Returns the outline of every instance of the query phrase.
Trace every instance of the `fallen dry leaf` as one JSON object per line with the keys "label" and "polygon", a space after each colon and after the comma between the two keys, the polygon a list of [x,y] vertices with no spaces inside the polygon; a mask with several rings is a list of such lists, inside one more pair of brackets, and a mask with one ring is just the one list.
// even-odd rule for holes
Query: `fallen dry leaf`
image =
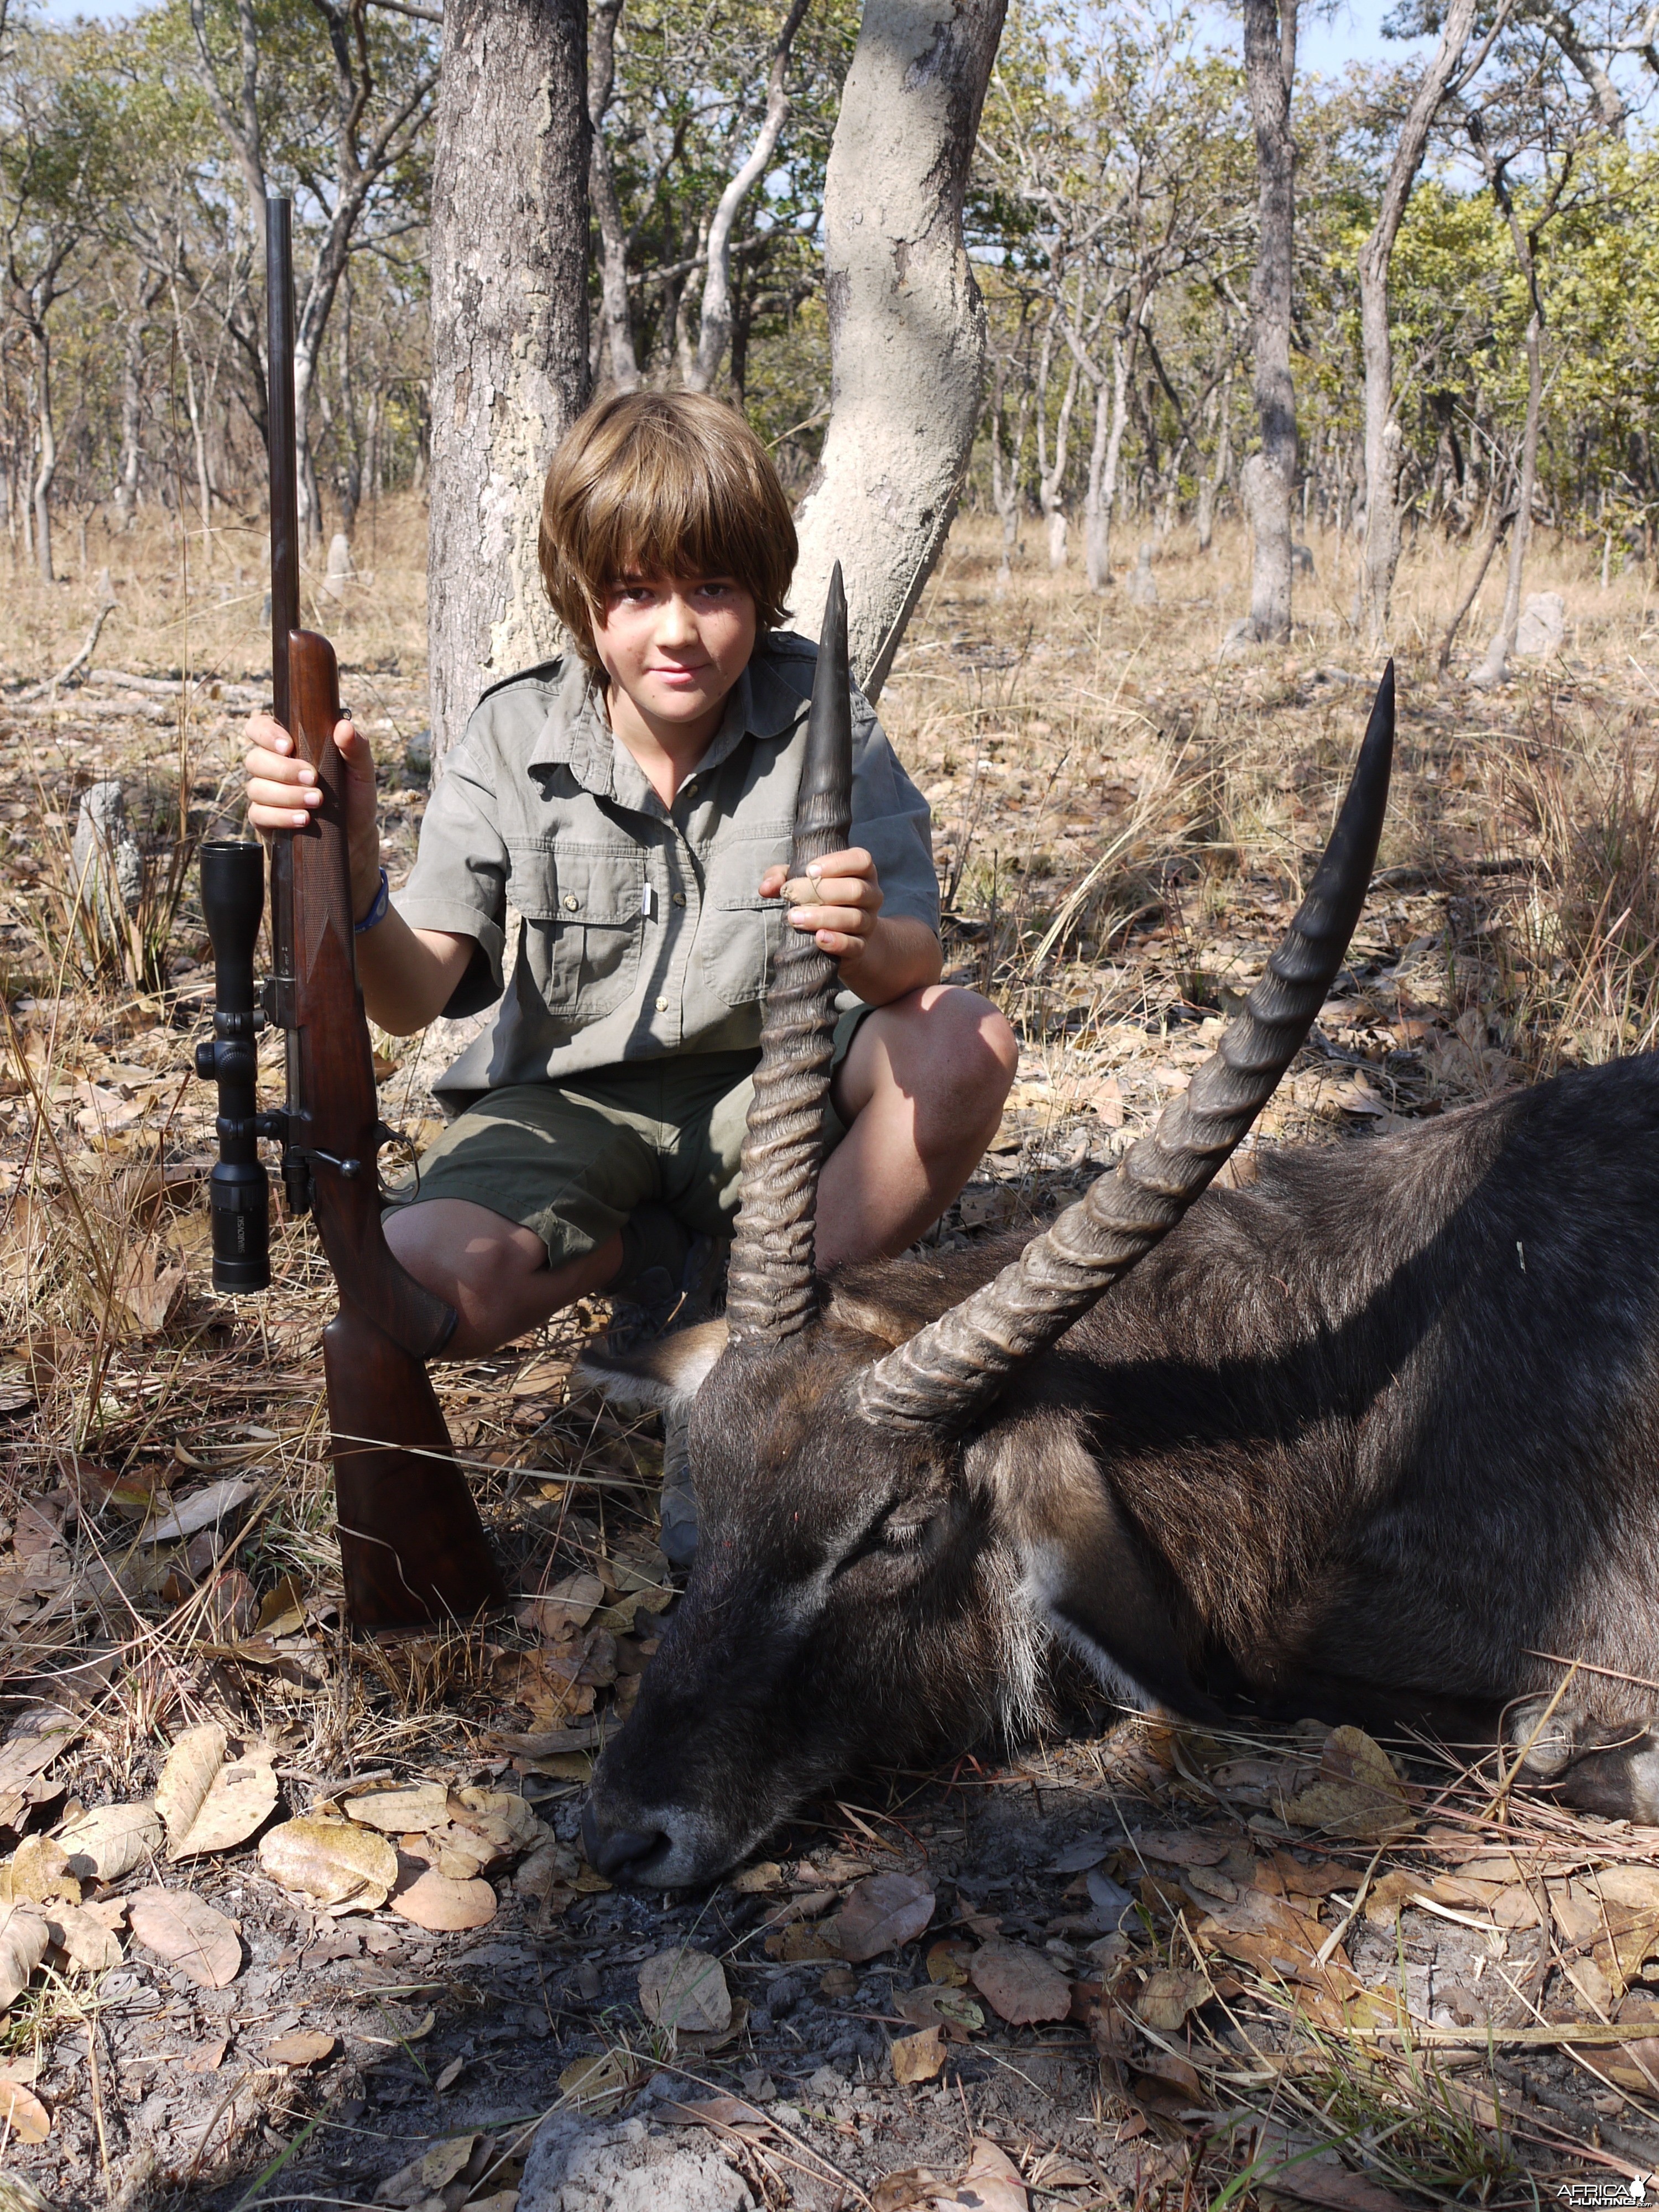
{"label": "fallen dry leaf", "polygon": [[853,1886],[836,1920],[836,1937],[843,1958],[854,1963],[860,1963],[914,1941],[923,1933],[932,1920],[935,1900],[932,1885],[916,1877],[897,1873],[882,1873],[867,1877]]}
{"label": "fallen dry leaf", "polygon": [[732,2021],[732,2001],[722,1967],[713,1955],[693,1949],[666,1950],[645,1961],[639,1969],[638,1984],[641,2009],[653,2025],[695,2034],[723,2034]]}
{"label": "fallen dry leaf", "polygon": [[1070,1983],[1047,1956],[1027,1947],[999,1942],[983,1947],[969,1963],[969,1977],[1002,2020],[1015,2026],[1066,2019],[1071,2007]]}
{"label": "fallen dry leaf", "polygon": [[1403,2200],[1369,2178],[1344,2167],[1334,2153],[1278,2129],[1262,2128],[1255,2136],[1255,2178],[1262,2184],[1273,2185],[1304,2202],[1327,2208],[1327,2212],[1399,2212]]}
{"label": "fallen dry leaf", "polygon": [[[116,1275],[116,1297],[129,1316],[131,1332],[142,1337],[159,1334],[166,1329],[186,1291],[187,1268],[163,1253],[155,1239],[147,1239],[123,1256]],[[96,1117],[87,1133],[111,1126],[110,1117],[100,1109],[86,1109]],[[86,1121],[85,1113],[77,1118],[77,1126]]]}
{"label": "fallen dry leaf", "polygon": [[979,2005],[961,1989],[946,1984],[928,1983],[912,1990],[894,1991],[891,2002],[894,2013],[911,2025],[923,2029],[940,2026],[952,2041],[963,2042],[984,2027],[984,2013]]}
{"label": "fallen dry leaf", "polygon": [[605,1587],[598,1577],[584,1571],[567,1577],[535,1599],[529,1608],[530,1624],[544,1641],[554,1642],[568,1633],[586,1629],[605,1599]]}
{"label": "fallen dry leaf", "polygon": [[965,1987],[969,1978],[968,1966],[974,1954],[975,1946],[960,1939],[944,1938],[930,1945],[925,1957],[924,1964],[931,1982],[958,1988]]}
{"label": "fallen dry leaf", "polygon": [[582,2112],[603,2113],[613,2111],[643,2074],[637,2060],[628,2051],[617,2049],[579,2058],[560,2074],[557,2085],[568,2105]]}
{"label": "fallen dry leaf", "polygon": [[44,1904],[52,1899],[78,1905],[81,1896],[80,1882],[69,1868],[67,1856],[59,1840],[38,1834],[25,1838],[9,1861],[0,1868],[0,1904],[23,1903]]}
{"label": "fallen dry leaf", "polygon": [[440,2194],[460,2176],[470,2164],[478,2140],[477,2134],[470,2134],[435,2144],[421,2156],[383,2181],[375,2191],[374,2203],[398,2207],[415,2207]]}
{"label": "fallen dry leaf", "polygon": [[974,2208],[974,2212],[1028,2212],[1029,2197],[1015,2165],[998,2145],[983,2137],[972,2140],[969,2161],[953,2190],[935,2194],[932,2202],[943,2212],[955,2212],[957,2207]]}
{"label": "fallen dry leaf", "polygon": [[52,1942],[64,1954],[70,1966],[78,1971],[92,1973],[107,1972],[119,1966],[124,1954],[119,1939],[102,1918],[75,1905],[54,1904],[44,1908]]}
{"label": "fallen dry leaf", "polygon": [[343,1800],[343,1808],[350,1819],[387,1834],[397,1835],[423,1831],[434,1825],[441,1826],[448,1819],[448,1790],[443,1784],[431,1783],[366,1792]]}
{"label": "fallen dry leaf", "polygon": [[47,1923],[39,1912],[23,1905],[0,1905],[0,2012],[12,2006],[27,1985],[34,1970],[45,1958],[52,1940]]}
{"label": "fallen dry leaf", "polygon": [[27,2145],[38,2145],[48,2140],[52,2124],[50,2114],[32,2091],[17,2082],[0,2078],[0,2125],[14,2141]]}
{"label": "fallen dry leaf", "polygon": [[83,1813],[58,1829],[56,1838],[65,1852],[69,1870],[82,1881],[116,1882],[160,1850],[165,1836],[162,1820],[150,1802],[137,1802],[100,1807]]}
{"label": "fallen dry leaf", "polygon": [[147,1546],[180,1541],[206,1528],[220,1529],[258,1494],[258,1486],[244,1476],[232,1476],[210,1484],[182,1501],[173,1511],[141,1530],[139,1540]]}
{"label": "fallen dry leaf", "polygon": [[1212,1993],[1208,1978],[1200,1973],[1173,1970],[1156,1970],[1148,1975],[1132,2008],[1145,2026],[1164,2034],[1178,2033],[1188,2013],[1201,2008]]}
{"label": "fallen dry leaf", "polygon": [[236,1761],[225,1762],[226,1732],[215,1723],[185,1731],[173,1744],[156,1788],[155,1805],[167,1829],[169,1857],[173,1861],[228,1849],[246,1840],[270,1816],[279,1794],[272,1753],[265,1746],[252,1747]]}
{"label": "fallen dry leaf", "polygon": [[942,2070],[945,2059],[945,2037],[943,2029],[937,2026],[893,2039],[890,2053],[895,2082],[902,2087],[933,2081]]}
{"label": "fallen dry leaf", "polygon": [[208,2074],[216,2071],[222,2061],[228,2046],[228,2038],[219,2037],[207,2039],[180,2062],[180,2071],[191,2074]]}
{"label": "fallen dry leaf", "polygon": [[306,1625],[306,1606],[302,1585],[298,1577],[291,1574],[284,1577],[261,1601],[254,1623],[254,1632],[280,1637],[295,1633]]}
{"label": "fallen dry leaf", "polygon": [[399,1874],[396,1850],[385,1838],[366,1828],[342,1821],[297,1819],[274,1826],[260,1839],[259,1857],[262,1867],[281,1887],[311,1898],[333,1917],[351,1911],[376,1911],[386,1903]]}
{"label": "fallen dry leaf", "polygon": [[240,1971],[242,1960],[240,1937],[229,1918],[191,1893],[154,1887],[139,1892],[130,1902],[129,1917],[133,1935],[143,1946],[206,1988],[228,1987]]}
{"label": "fallen dry leaf", "polygon": [[831,1939],[830,1931],[804,1921],[798,1921],[765,1937],[764,1948],[769,1958],[785,1963],[825,1963],[837,1960],[841,1955]]}
{"label": "fallen dry leaf", "polygon": [[873,2212],[932,2212],[939,2192],[950,2186],[945,2177],[927,2167],[911,2167],[890,2172],[877,2183],[870,2201]]}
{"label": "fallen dry leaf", "polygon": [[738,1894],[771,1894],[786,1887],[781,1868],[776,1862],[765,1861],[744,1869],[731,1878],[730,1887]]}
{"label": "fallen dry leaf", "polygon": [[337,2047],[337,2039],[332,2035],[316,2031],[296,2030],[277,2037],[266,2047],[265,2057],[270,2063],[296,2068],[311,2068],[330,2057]]}
{"label": "fallen dry leaf", "polygon": [[1142,1856],[1169,1864],[1202,1867],[1215,1866],[1224,1860],[1231,1846],[1231,1839],[1195,1832],[1139,1831],[1132,1840]]}
{"label": "fallen dry leaf", "polygon": [[389,1901],[392,1911],[430,1933],[465,1932],[485,1925],[495,1917],[498,1901],[489,1882],[475,1879],[456,1880],[429,1867],[405,1887],[394,1891]]}
{"label": "fallen dry leaf", "polygon": [[59,1753],[84,1732],[84,1722],[62,1707],[48,1705],[24,1712],[14,1723],[0,1753],[0,1829],[17,1828],[25,1808],[52,1793],[40,1776]]}
{"label": "fallen dry leaf", "polygon": [[1285,1804],[1285,1818],[1292,1824],[1371,1843],[1388,1841],[1408,1832],[1415,1824],[1406,1794],[1385,1753],[1368,1735],[1355,1727],[1334,1729],[1324,1743],[1319,1771],[1314,1781]]}

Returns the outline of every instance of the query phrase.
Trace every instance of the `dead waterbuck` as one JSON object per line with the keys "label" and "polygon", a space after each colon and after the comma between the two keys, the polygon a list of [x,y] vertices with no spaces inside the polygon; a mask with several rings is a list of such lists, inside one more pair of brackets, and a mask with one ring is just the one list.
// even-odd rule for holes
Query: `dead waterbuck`
{"label": "dead waterbuck", "polygon": [[[1659,1677],[1659,1064],[1648,1058],[1575,1074],[1382,1140],[1255,1152],[1237,1187],[1206,1190],[1297,1051],[1340,965],[1365,892],[1387,798],[1395,704],[1389,672],[1331,842],[1289,933],[1208,1063],[1118,1165],[1042,1233],[946,1255],[813,1273],[813,1219],[836,973],[810,939],[793,936],[778,957],[749,1130],[726,1317],[626,1357],[589,1355],[587,1377],[617,1398],[689,1412],[703,1536],[689,1587],[629,1721],[599,1761],[584,1821],[588,1853],[603,1871],[660,1886],[698,1883],[726,1869],[817,1787],[865,1761],[910,1761],[1035,1712],[1046,1647],[1061,1638],[1125,1701],[1203,1717],[1236,1697],[1291,1717],[1492,1724],[1520,1699],[1532,1766],[1581,1805],[1659,1820],[1659,1759],[1644,1730]],[[848,811],[845,648],[832,611],[819,667],[793,871],[845,841]],[[1542,1732],[1533,1729],[1563,1670],[1543,1653],[1586,1662]]]}

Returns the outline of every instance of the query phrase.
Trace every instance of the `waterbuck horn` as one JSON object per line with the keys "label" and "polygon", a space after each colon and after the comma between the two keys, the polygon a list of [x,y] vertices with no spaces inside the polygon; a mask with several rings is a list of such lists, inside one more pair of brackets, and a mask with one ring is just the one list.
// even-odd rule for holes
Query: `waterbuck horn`
{"label": "waterbuck horn", "polygon": [[961,1425],[994,1397],[1018,1364],[1053,1344],[1179,1222],[1245,1134],[1300,1048],[1341,964],[1369,884],[1388,796],[1395,721],[1394,667],[1390,661],[1380,685],[1356,769],[1329,842],[1291,928],[1241,1010],[1228,1021],[1218,1048],[1146,1135],[987,1285],[859,1375],[858,1408],[871,1421],[889,1425]]}
{"label": "waterbuck horn", "polygon": [[[813,938],[787,926],[773,968],[742,1157],[741,1200],[730,1261],[726,1312],[731,1345],[780,1341],[799,1332],[814,1308],[813,1247],[823,1107],[829,1086],[839,976],[836,961],[818,949]],[[810,711],[790,864],[791,878],[848,844],[851,809],[851,710],[845,598],[838,563],[830,580]]]}

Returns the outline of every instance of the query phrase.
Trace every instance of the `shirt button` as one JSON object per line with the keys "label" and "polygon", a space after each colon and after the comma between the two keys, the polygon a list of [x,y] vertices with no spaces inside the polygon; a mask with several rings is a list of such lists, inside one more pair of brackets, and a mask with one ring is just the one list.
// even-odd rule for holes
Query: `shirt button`
{"label": "shirt button", "polygon": [[658,997],[654,1001],[655,1010],[659,1012],[665,1012],[668,1011],[670,1002],[665,997]]}
{"label": "shirt button", "polygon": [[574,912],[578,908],[579,902],[575,895],[572,894],[566,896],[563,901],[563,904],[566,909]]}
{"label": "shirt button", "polygon": [[678,907],[684,907],[687,902],[686,895],[683,892],[675,892],[672,896],[672,903]]}

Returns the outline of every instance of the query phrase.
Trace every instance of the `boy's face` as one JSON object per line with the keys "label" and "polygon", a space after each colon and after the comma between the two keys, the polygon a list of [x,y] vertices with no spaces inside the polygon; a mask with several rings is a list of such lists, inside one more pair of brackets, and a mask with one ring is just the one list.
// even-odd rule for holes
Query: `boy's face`
{"label": "boy's face", "polygon": [[694,579],[630,575],[608,587],[594,639],[607,676],[649,722],[688,727],[716,716],[751,655],[757,629],[753,596],[727,576]]}

